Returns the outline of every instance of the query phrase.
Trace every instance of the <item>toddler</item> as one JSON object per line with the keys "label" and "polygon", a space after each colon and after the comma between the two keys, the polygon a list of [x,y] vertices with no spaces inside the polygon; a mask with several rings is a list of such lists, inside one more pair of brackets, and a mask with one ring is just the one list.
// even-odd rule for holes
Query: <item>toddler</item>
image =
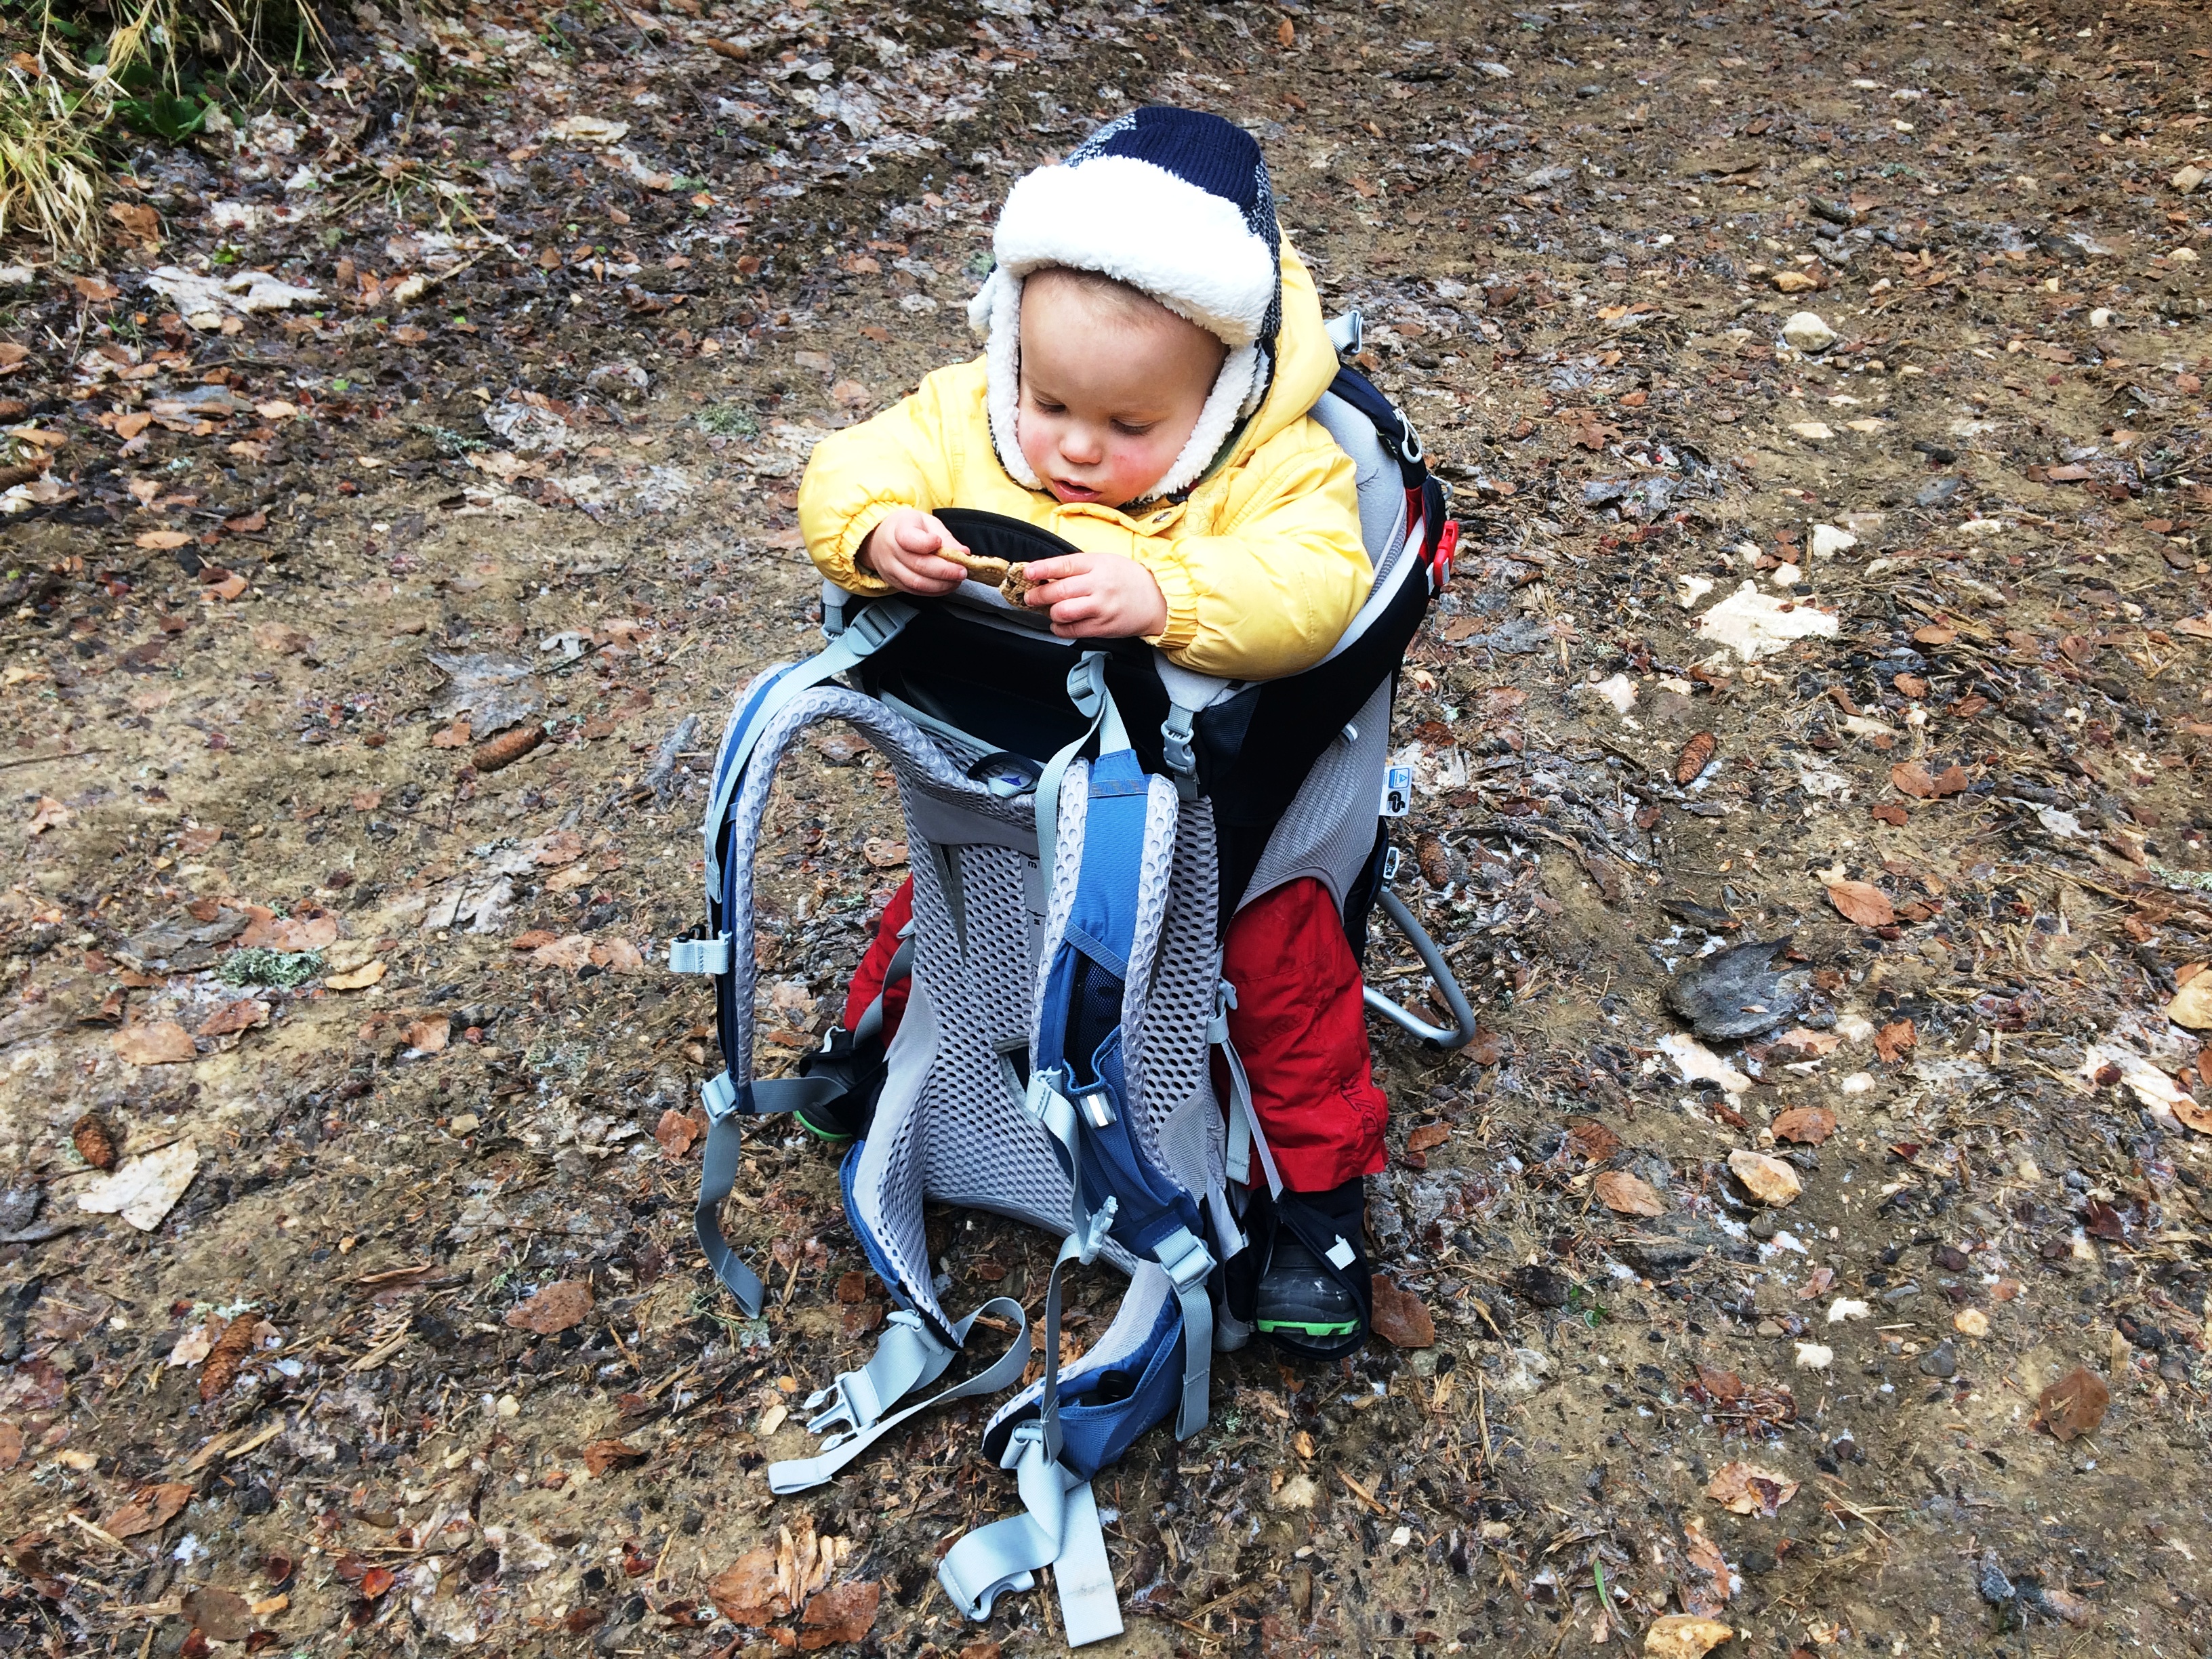
{"label": "toddler", "polygon": [[[969,310],[986,343],[981,358],[930,374],[910,398],[817,446],[799,489],[799,519],[811,557],[830,581],[855,594],[945,594],[967,574],[944,554],[967,551],[933,513],[956,505],[1018,518],[1048,529],[1080,550],[1029,563],[1026,600],[1062,638],[1143,638],[1182,667],[1220,678],[1264,679],[1298,672],[1332,649],[1370,586],[1352,462],[1309,413],[1338,368],[1310,275],[1279,232],[1265,162],[1251,137],[1218,116],[1152,106],[1110,122],[1068,156],[1016,182],[994,229],[995,268]],[[1372,1081],[1358,965],[1327,888],[1308,878],[1277,888],[1241,909],[1227,932],[1223,974],[1238,990],[1230,1030],[1251,1079],[1255,1114],[1285,1184],[1356,1244],[1361,1237],[1362,1176],[1382,1169],[1385,1099]],[[1258,1323],[1280,1344],[1334,1348],[1358,1328],[1355,1297],[1285,1228],[1256,1292]],[[902,1007],[904,987],[884,982],[911,902],[901,890],[848,994],[846,1029],[884,992],[886,1037]],[[858,1133],[832,1115],[816,1133]]]}

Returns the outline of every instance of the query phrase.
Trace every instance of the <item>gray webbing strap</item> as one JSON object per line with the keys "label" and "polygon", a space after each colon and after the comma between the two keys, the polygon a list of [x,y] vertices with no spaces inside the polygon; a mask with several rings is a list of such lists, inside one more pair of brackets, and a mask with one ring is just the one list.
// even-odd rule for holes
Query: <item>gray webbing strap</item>
{"label": "gray webbing strap", "polygon": [[1227,1031],[1226,1011],[1237,1006],[1234,987],[1224,980],[1218,982],[1215,1015],[1207,1032],[1207,1042],[1221,1050],[1231,1079],[1228,1133],[1224,1160],[1228,1179],[1249,1187],[1251,1183],[1250,1158],[1256,1152],[1272,1194],[1280,1195],[1285,1188],[1254,1112],[1249,1076]]}
{"label": "gray webbing strap", "polygon": [[1204,1244],[1187,1229],[1179,1228],[1158,1245],[1155,1253],[1173,1285],[1182,1316],[1184,1350],[1183,1376],[1175,1431],[1177,1439],[1188,1439],[1206,1426],[1208,1416],[1211,1361],[1213,1346],[1213,1312],[1206,1281],[1215,1262]]}
{"label": "gray webbing strap", "polygon": [[986,1621],[999,1594],[1033,1588],[1036,1568],[1054,1566],[1067,1644],[1073,1648],[1121,1633],[1123,1626],[1091,1483],[1073,1475],[1047,1454],[1040,1423],[1019,1425],[1010,1439],[1001,1465],[1015,1468],[1024,1510],[973,1531],[955,1543],[939,1564],[939,1580],[957,1607],[972,1621]]}
{"label": "gray webbing strap", "polygon": [[887,966],[883,982],[884,989],[880,990],[864,1012],[854,1030],[853,1036],[856,1044],[878,1037],[884,1025],[885,995],[889,987],[901,979],[910,977],[914,952],[911,935],[902,939]]}
{"label": "gray webbing strap", "polygon": [[[945,1370],[958,1349],[939,1341],[915,1312],[902,1310],[891,1314],[875,1352],[862,1368],[842,1373],[827,1387],[808,1396],[804,1408],[817,1413],[806,1424],[809,1432],[823,1436],[842,1424],[849,1431],[866,1430],[911,1390],[933,1382]],[[831,1450],[843,1437],[840,1434],[825,1442],[821,1450]]]}
{"label": "gray webbing strap", "polygon": [[860,613],[820,653],[784,672],[764,695],[726,755],[720,757],[712,799],[703,822],[706,886],[710,895],[720,894],[722,876],[717,848],[720,829],[741,780],[752,748],[777,711],[802,692],[859,665],[896,637],[919,611],[916,606],[904,600],[883,599]]}
{"label": "gray webbing strap", "polygon": [[952,1328],[963,1343],[970,1328],[985,1317],[1012,1322],[1015,1339],[1004,1354],[988,1369],[929,1398],[886,1415],[851,1433],[835,1436],[814,1457],[773,1462],[767,1472],[770,1491],[784,1496],[823,1484],[891,1431],[920,1413],[951,1401],[1003,1390],[1018,1382],[1030,1358],[1025,1314],[1016,1299],[1001,1296],[985,1303]]}
{"label": "gray webbing strap", "polygon": [[1035,813],[1040,865],[1048,886],[1055,859],[1058,803],[1066,771],[1095,732],[1102,755],[1129,746],[1125,726],[1106,685],[1104,653],[1086,652],[1068,674],[1066,686],[1071,701],[1089,722],[1085,730],[1049,759],[1040,774],[1035,792]]}
{"label": "gray webbing strap", "polygon": [[762,1281],[734,1251],[721,1231],[719,1212],[732,1190],[741,1159],[743,1139],[738,1121],[744,1116],[789,1111],[802,1104],[836,1097],[844,1085],[830,1077],[772,1079],[752,1083],[742,1094],[726,1071],[702,1086],[708,1121],[695,1219],[695,1237],[714,1273],[736,1298],[749,1317],[757,1317],[765,1302]]}

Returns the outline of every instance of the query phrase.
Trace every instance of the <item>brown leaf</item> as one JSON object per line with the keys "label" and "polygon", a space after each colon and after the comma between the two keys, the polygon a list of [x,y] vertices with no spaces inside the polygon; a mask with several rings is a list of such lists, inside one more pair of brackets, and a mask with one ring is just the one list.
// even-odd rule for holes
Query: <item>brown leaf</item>
{"label": "brown leaf", "polygon": [[611,973],[635,974],[645,971],[644,958],[635,946],[625,939],[614,938],[594,944],[588,953],[591,963]]}
{"label": "brown leaf", "polygon": [[254,1628],[250,1604],[238,1593],[216,1586],[204,1585],[185,1595],[182,1609],[191,1622],[193,1630],[210,1642],[242,1643]]}
{"label": "brown leaf", "polygon": [[109,217],[115,221],[131,243],[147,249],[158,249],[161,241],[159,217],[155,210],[148,204],[117,202],[110,204],[107,210]]}
{"label": "brown leaf", "polygon": [[358,1587],[364,1598],[373,1600],[380,1598],[389,1591],[396,1581],[396,1574],[390,1567],[379,1565],[367,1567],[359,1581]]}
{"label": "brown leaf", "polygon": [[1667,1201],[1646,1182],[1624,1171],[1606,1171],[1596,1176],[1592,1188],[1600,1201],[1616,1213],[1656,1218],[1667,1213]]}
{"label": "brown leaf", "polygon": [[699,1116],[671,1108],[665,1109],[653,1131],[654,1138],[667,1155],[678,1159],[684,1158],[693,1145],[705,1133],[706,1126]]}
{"label": "brown leaf", "polygon": [[763,1547],[747,1553],[707,1584],[708,1595],[718,1612],[734,1624],[763,1628],[791,1611],[789,1601],[780,1591],[775,1548]]}
{"label": "brown leaf", "polygon": [[1282,46],[1289,47],[1294,45],[1296,40],[1296,27],[1291,19],[1285,17],[1279,21],[1277,32],[1278,43]]}
{"label": "brown leaf", "polygon": [[875,1581],[847,1582],[824,1589],[808,1600],[802,1615],[799,1644],[801,1650],[811,1651],[836,1644],[859,1643],[866,1637],[876,1621],[882,1587]]}
{"label": "brown leaf", "polygon": [[255,998],[243,998],[224,1005],[210,1016],[200,1027],[198,1036],[214,1037],[234,1033],[267,1024],[270,1015],[270,1005]]}
{"label": "brown leaf", "polygon": [[1874,1044],[1881,1060],[1893,1063],[1917,1046],[1917,1033],[1914,1022],[1909,1018],[1886,1024],[1876,1031]]}
{"label": "brown leaf", "polygon": [[313,643],[311,637],[303,632],[282,623],[270,621],[255,623],[249,632],[257,648],[271,656],[301,654],[308,651]]}
{"label": "brown leaf", "polygon": [[251,513],[226,519],[222,521],[223,528],[236,534],[252,534],[260,532],[266,528],[266,513],[257,509]]}
{"label": "brown leaf", "polygon": [[1893,677],[1893,684],[1899,694],[1910,699],[1919,700],[1925,699],[1929,692],[1929,682],[1923,678],[1908,673],[1899,673]]}
{"label": "brown leaf", "polygon": [[465,717],[455,721],[449,726],[433,732],[429,739],[431,746],[447,749],[467,747],[471,741],[471,721]]}
{"label": "brown leaf", "polygon": [[2057,1439],[2065,1443],[2085,1434],[2094,1433],[2102,1424],[2110,1403],[2110,1389],[2102,1376],[2080,1367],[2045,1388],[2038,1397],[2039,1412],[2045,1425]]}
{"label": "brown leaf", "polygon": [[1624,1144],[1621,1138],[1603,1123],[1593,1119],[1577,1117],[1566,1120],[1567,1139],[1580,1156],[1595,1164],[1607,1162],[1618,1153]]}
{"label": "brown leaf", "polygon": [[1826,890],[1833,908],[1847,920],[1863,927],[1875,927],[1894,925],[1896,917],[1890,899],[1876,887],[1861,881],[1844,881],[1829,885]]}
{"label": "brown leaf", "polygon": [[404,1028],[404,1037],[409,1049],[426,1054],[441,1052],[448,1044],[451,1029],[451,1018],[443,1014],[434,1014],[414,1019]]}
{"label": "brown leaf", "polygon": [[1715,1648],[1731,1640],[1735,1634],[1731,1626],[1715,1620],[1688,1614],[1667,1614],[1656,1620],[1645,1633],[1644,1652],[1656,1659],[1699,1659]]}
{"label": "brown leaf", "polygon": [[878,868],[892,868],[904,866],[908,860],[908,847],[905,842],[872,837],[864,843],[863,855],[868,864]]}
{"label": "brown leaf", "polygon": [[538,1335],[555,1334],[580,1324],[591,1311],[594,1302],[588,1284],[580,1280],[558,1281],[541,1288],[524,1304],[508,1311],[504,1322],[510,1327],[526,1329]]}
{"label": "brown leaf", "polygon": [[246,1312],[230,1319],[211,1345],[200,1374],[199,1390],[203,1403],[215,1401],[230,1389],[252,1347],[255,1327],[260,1322],[258,1315]]}
{"label": "brown leaf", "polygon": [[145,1486],[99,1523],[102,1529],[116,1538],[129,1538],[157,1529],[182,1511],[197,1491],[192,1482],[177,1482]]}
{"label": "brown leaf", "polygon": [[593,942],[588,935],[567,936],[538,946],[532,951],[531,961],[534,966],[560,968],[572,972],[590,964]]}
{"label": "brown leaf", "polygon": [[1769,1468],[1743,1462],[1730,1462],[1717,1470],[1704,1490],[1707,1497],[1735,1514],[1774,1518],[1781,1506],[1788,1503],[1799,1491],[1799,1484]]}
{"label": "brown leaf", "polygon": [[27,825],[27,836],[34,837],[53,828],[68,826],[74,819],[74,812],[62,802],[52,797],[42,796],[39,800],[33,815]]}
{"label": "brown leaf", "polygon": [[135,538],[135,544],[139,548],[149,550],[171,550],[188,545],[194,538],[189,532],[167,530],[155,530],[144,532]]}
{"label": "brown leaf", "polygon": [[1422,1349],[1435,1346],[1437,1332],[1431,1317],[1419,1296],[1398,1285],[1385,1274],[1375,1273],[1371,1280],[1372,1304],[1371,1323],[1373,1329],[1397,1349]]}
{"label": "brown leaf", "polygon": [[1741,1148],[1729,1154],[1729,1168],[1753,1198],[1765,1206],[1781,1206],[1793,1203],[1802,1194],[1802,1184],[1794,1167],[1784,1160]]}
{"label": "brown leaf", "polygon": [[1406,1144],[1407,1152],[1425,1152],[1444,1143],[1449,1139],[1450,1129],[1448,1124],[1438,1122],[1417,1127],[1408,1133]]}
{"label": "brown leaf", "polygon": [[373,961],[352,970],[327,976],[323,982],[327,988],[341,991],[352,991],[368,988],[380,982],[386,976],[388,970],[387,963],[380,959]]}
{"label": "brown leaf", "polygon": [[110,1036],[110,1047],[123,1060],[134,1066],[145,1066],[189,1062],[198,1057],[191,1035],[175,1020],[131,1024]]}
{"label": "brown leaf", "polygon": [[1729,1403],[1741,1399],[1745,1392],[1745,1386],[1737,1373],[1710,1368],[1699,1364],[1695,1368],[1698,1387],[1717,1403]]}
{"label": "brown leaf", "polygon": [[25,1447],[25,1439],[22,1430],[12,1421],[0,1419],[0,1473],[4,1473],[20,1462]]}
{"label": "brown leaf", "polygon": [[508,950],[519,951],[536,950],[556,942],[556,937],[548,929],[532,927],[509,942]]}
{"label": "brown leaf", "polygon": [[1786,1110],[1777,1116],[1771,1126],[1776,1139],[1818,1146],[1834,1133],[1837,1122],[1834,1113],[1824,1107],[1800,1107]]}
{"label": "brown leaf", "polygon": [[611,1469],[631,1468],[647,1462],[650,1454],[629,1445],[618,1438],[602,1438],[585,1446],[582,1455],[586,1468],[594,1477],[603,1476]]}
{"label": "brown leaf", "polygon": [[1878,821],[1899,827],[1905,825],[1909,820],[1908,810],[1899,803],[1888,802],[1874,805],[1870,810],[1872,817]]}
{"label": "brown leaf", "polygon": [[1931,799],[1936,792],[1934,781],[1925,769],[1917,763],[1902,763],[1893,766],[1889,773],[1892,785],[1902,793],[1921,799]]}

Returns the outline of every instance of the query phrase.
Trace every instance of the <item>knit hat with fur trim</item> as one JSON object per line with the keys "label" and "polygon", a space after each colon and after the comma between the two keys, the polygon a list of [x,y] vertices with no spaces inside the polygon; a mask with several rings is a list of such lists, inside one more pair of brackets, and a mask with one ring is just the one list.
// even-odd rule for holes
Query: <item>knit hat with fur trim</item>
{"label": "knit hat with fur trim", "polygon": [[1223,341],[1228,353],[1188,442],[1144,500],[1174,495],[1198,481],[1235,428],[1261,404],[1270,380],[1280,313],[1279,233],[1267,170],[1257,143],[1242,129],[1216,115],[1167,106],[1146,106],[1122,116],[1091,135],[1062,162],[1039,168],[1014,184],[994,234],[996,267],[969,307],[969,325],[986,337],[988,414],[995,447],[1008,473],[1029,489],[1044,487],[1020,451],[1016,431],[1021,293],[1027,275],[1043,267],[1066,266],[1099,273],[1133,287]]}

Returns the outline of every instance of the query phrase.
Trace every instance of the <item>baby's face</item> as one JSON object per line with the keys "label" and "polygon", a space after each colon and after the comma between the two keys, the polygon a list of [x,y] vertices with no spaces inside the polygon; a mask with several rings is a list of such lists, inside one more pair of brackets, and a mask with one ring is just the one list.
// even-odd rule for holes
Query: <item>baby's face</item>
{"label": "baby's face", "polygon": [[1048,270],[1033,275],[1024,286],[1020,331],[1020,380],[1018,430],[1020,451],[1044,484],[1061,502],[1093,501],[1117,508],[1142,495],[1165,474],[1189,439],[1224,358],[1224,347],[1210,333],[1156,303],[1118,301]]}

